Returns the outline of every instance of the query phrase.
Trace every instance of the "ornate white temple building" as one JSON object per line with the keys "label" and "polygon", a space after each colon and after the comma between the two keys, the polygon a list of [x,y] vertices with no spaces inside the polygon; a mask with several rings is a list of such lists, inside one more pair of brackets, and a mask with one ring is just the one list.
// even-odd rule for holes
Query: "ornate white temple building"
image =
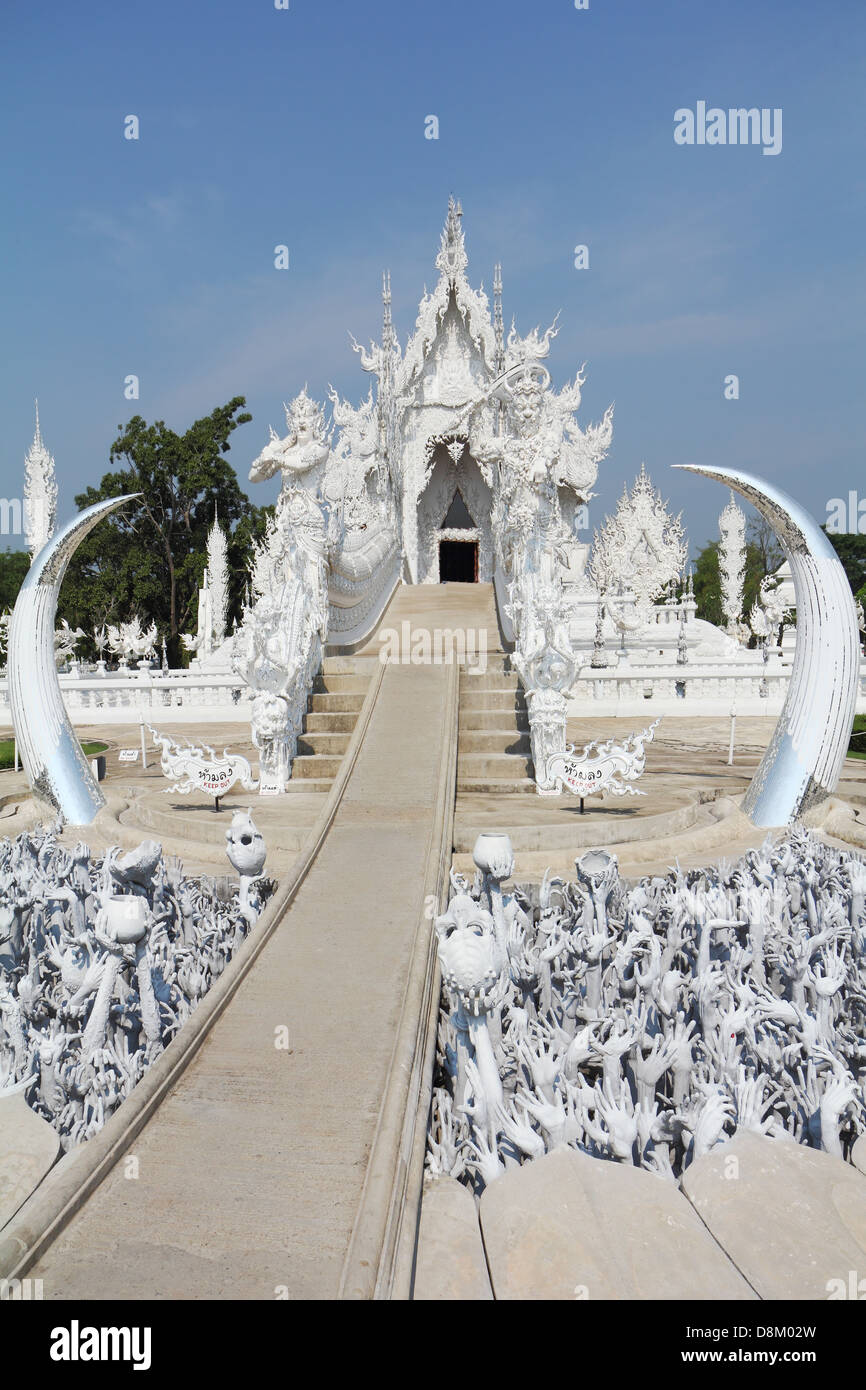
{"label": "ornate white temple building", "polygon": [[[595,425],[578,425],[583,370],[557,391],[546,364],[556,326],[524,336],[504,326],[501,268],[494,267],[493,302],[469,283],[461,205],[451,198],[435,261],[437,284],[421,300],[414,329],[402,348],[392,323],[390,278],[384,275],[382,342],[354,347],[372,382],[358,407],[330,392],[330,414],[304,390],[285,408],[287,433],[271,432],[248,474],[252,483],[280,475],[282,485],[274,516],[253,560],[246,610],[234,635],[225,633],[225,539],[217,526],[212,532],[197,631],[184,640],[194,656],[189,670],[142,676],[165,687],[160,696],[189,708],[227,707],[250,718],[267,788],[279,792],[287,782],[310,691],[326,650],[349,653],[371,637],[398,584],[493,583],[500,625],[527,698],[536,770],[564,743],[566,717],[584,712],[634,715],[637,708],[673,713],[728,713],[734,702],[767,713],[781,706],[793,655],[792,636],[779,644],[790,588],[768,582],[751,614],[741,611],[745,520],[732,497],[720,520],[720,560],[726,629],[696,619],[682,519],[672,516],[643,466],[588,545],[581,537],[597,475],[612,440],[613,407]],[[41,444],[38,427],[27,470],[29,490],[51,500],[52,462]],[[98,690],[81,695],[85,706],[104,705]],[[53,507],[40,508],[42,524],[53,525]],[[141,698],[117,691],[118,706]]]}
{"label": "ornate white temple building", "polygon": [[253,732],[276,783],[281,783],[297,737],[311,679],[326,644],[348,648],[369,636],[398,583],[494,582],[504,635],[515,643],[514,663],[526,686],[535,731],[564,730],[565,691],[576,676],[563,581],[563,549],[573,537],[575,510],[586,503],[612,435],[612,408],[598,425],[583,431],[574,418],[581,399],[582,374],[557,394],[544,362],[556,327],[521,338],[513,327],[505,337],[499,266],[495,271],[493,315],[485,294],[469,285],[461,207],[451,198],[436,260],[437,284],[420,302],[415,329],[402,351],[392,324],[389,279],[385,276],[382,342],[364,350],[356,345],[363,368],[375,377],[375,390],[357,410],[331,392],[334,427],[328,433],[321,408],[303,392],[285,409],[289,434],[280,439],[272,429],[269,443],[252,465],[251,482],[282,474],[283,485],[273,525],[257,558],[253,580],[255,599],[236,638],[233,667],[256,692]]}

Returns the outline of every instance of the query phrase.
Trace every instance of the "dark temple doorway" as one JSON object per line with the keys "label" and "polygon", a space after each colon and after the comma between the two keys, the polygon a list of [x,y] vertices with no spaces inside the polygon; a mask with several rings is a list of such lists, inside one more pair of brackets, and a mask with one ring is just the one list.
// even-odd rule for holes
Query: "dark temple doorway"
{"label": "dark temple doorway", "polygon": [[472,583],[478,581],[478,541],[466,541],[442,540],[439,544],[439,574],[440,582]]}

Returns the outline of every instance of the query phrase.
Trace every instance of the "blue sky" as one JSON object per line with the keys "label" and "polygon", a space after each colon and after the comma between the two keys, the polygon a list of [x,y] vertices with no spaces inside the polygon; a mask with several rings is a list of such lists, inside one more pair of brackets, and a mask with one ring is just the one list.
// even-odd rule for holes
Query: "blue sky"
{"label": "blue sky", "polygon": [[[693,548],[715,533],[723,490],[667,465],[694,462],[746,468],[779,482],[823,521],[828,498],[866,489],[864,466],[864,91],[866,12],[861,0],[729,0],[725,5],[683,0],[592,0],[584,12],[568,0],[442,0],[435,4],[297,0],[278,12],[270,0],[62,4],[7,0],[1,21],[5,204],[1,230],[4,355],[0,495],[18,496],[38,393],[44,438],[57,459],[61,519],[73,513],[73,493],[103,474],[117,426],[135,412],[180,429],[236,394],[245,394],[254,421],[236,431],[230,458],[241,476],[303,382],[321,399],[330,383],[359,400],[369,385],[348,342],[379,336],[381,269],[391,269],[396,328],[404,343],[432,268],[449,192],[462,199],[472,282],[490,288],[494,261],[503,264],[505,313],[523,332],[563,311],[550,362],[558,386],[585,360],[584,424],[616,400],[614,442],[590,510],[594,525],[643,462],[685,521]],[[783,148],[775,158],[752,146],[677,146],[673,112],[701,101],[711,106],[783,108]],[[273,269],[273,247],[290,246],[290,270]],[[140,401],[124,400],[124,377],[140,376]],[[140,117],[140,140],[122,138],[127,114]],[[590,269],[574,269],[573,247],[589,245]],[[728,373],[740,377],[740,400],[723,399]],[[439,117],[440,139],[423,138],[428,114]],[[273,486],[250,489],[257,501],[273,501]]]}

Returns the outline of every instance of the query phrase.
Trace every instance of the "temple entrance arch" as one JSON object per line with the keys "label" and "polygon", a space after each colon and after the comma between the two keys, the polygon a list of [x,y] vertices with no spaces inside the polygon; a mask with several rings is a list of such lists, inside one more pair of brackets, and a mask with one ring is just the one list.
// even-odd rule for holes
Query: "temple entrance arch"
{"label": "temple entrance arch", "polygon": [[457,582],[466,583],[478,582],[479,558],[479,531],[460,492],[457,488],[441,526],[437,531],[439,555],[439,583]]}
{"label": "temple entrance arch", "polygon": [[418,541],[418,583],[453,582],[493,582],[493,549],[491,519],[492,497],[474,458],[465,449],[458,463],[444,446],[438,445],[433,455],[433,467],[427,484],[419,499],[417,511]]}
{"label": "temple entrance arch", "polygon": [[439,583],[453,582],[468,583],[478,582],[478,540],[456,540],[442,539],[439,543]]}

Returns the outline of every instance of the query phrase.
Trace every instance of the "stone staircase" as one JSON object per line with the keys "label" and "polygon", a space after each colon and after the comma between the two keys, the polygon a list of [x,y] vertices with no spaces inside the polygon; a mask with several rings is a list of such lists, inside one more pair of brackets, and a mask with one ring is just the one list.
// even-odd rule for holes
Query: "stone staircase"
{"label": "stone staircase", "polygon": [[488,654],[486,670],[480,674],[461,668],[459,695],[457,794],[482,794],[509,795],[535,793],[526,702],[516,674],[510,669],[510,657],[502,653]]}
{"label": "stone staircase", "polygon": [[309,702],[303,732],[298,741],[298,748],[287,790],[296,793],[327,792],[336,776],[363,703],[374,668],[374,658],[367,656],[331,656],[324,659],[322,671],[316,680]]}

